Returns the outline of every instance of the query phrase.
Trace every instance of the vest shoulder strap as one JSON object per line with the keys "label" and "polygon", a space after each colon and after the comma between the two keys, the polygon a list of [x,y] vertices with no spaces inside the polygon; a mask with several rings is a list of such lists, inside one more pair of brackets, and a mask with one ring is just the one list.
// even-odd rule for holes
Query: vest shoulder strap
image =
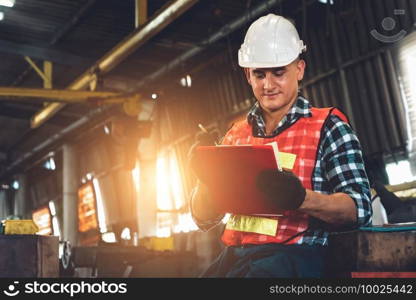
{"label": "vest shoulder strap", "polygon": [[311,110],[312,110],[312,114],[315,116],[319,115],[321,117],[319,118],[325,119],[330,115],[334,115],[338,116],[341,120],[349,124],[350,124],[349,120],[343,112],[337,108],[333,107],[329,107],[321,108],[312,107]]}
{"label": "vest shoulder strap", "polygon": [[338,116],[340,119],[349,124],[350,124],[350,123],[346,115],[341,111],[337,108],[333,107],[332,106],[330,114]]}

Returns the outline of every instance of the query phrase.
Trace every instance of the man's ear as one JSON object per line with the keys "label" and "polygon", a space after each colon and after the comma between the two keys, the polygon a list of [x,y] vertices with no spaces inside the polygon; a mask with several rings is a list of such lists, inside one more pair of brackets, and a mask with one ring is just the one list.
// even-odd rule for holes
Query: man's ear
{"label": "man's ear", "polygon": [[302,59],[300,59],[297,63],[296,67],[297,67],[298,72],[297,76],[297,80],[300,81],[303,79],[306,66],[306,62]]}
{"label": "man's ear", "polygon": [[251,84],[250,74],[250,70],[249,68],[245,68],[243,69],[248,83],[249,83],[250,86]]}

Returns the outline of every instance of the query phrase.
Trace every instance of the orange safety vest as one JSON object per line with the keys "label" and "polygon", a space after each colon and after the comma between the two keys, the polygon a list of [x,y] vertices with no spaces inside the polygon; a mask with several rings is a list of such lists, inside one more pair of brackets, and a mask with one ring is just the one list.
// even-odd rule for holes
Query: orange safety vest
{"label": "orange safety vest", "polygon": [[[269,138],[261,138],[252,136],[252,128],[246,119],[237,123],[228,131],[223,140],[222,144],[227,145],[240,145],[247,144],[258,145],[270,143],[276,141],[278,144],[279,152],[291,153],[296,155],[296,160],[292,171],[300,180],[306,189],[313,189],[312,182],[312,178],[316,163],[321,134],[325,121],[330,114],[336,115],[344,121],[348,123],[347,117],[338,110],[334,108],[317,108],[311,107],[312,117],[300,117],[296,122],[275,137]],[[280,216],[240,216],[232,215],[227,224],[222,236],[222,240],[225,245],[262,244],[269,243],[281,243],[298,234],[295,238],[290,240],[287,244],[302,244],[302,239],[304,234],[299,234],[308,228],[309,222],[309,217],[307,214],[295,211],[286,211]],[[251,230],[249,224],[253,223],[253,218],[255,224],[252,228],[265,227],[266,231]]]}

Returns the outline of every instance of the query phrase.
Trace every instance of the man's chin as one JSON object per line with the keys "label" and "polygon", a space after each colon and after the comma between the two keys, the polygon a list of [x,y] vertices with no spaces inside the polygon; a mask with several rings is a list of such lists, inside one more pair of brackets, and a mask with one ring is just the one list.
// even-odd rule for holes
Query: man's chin
{"label": "man's chin", "polygon": [[282,95],[280,95],[275,98],[277,99],[267,99],[263,98],[262,105],[264,108],[271,112],[277,111],[281,109],[283,109],[289,105],[293,105],[293,101],[288,101],[287,99],[283,99]]}
{"label": "man's chin", "polygon": [[278,111],[282,109],[281,105],[280,107],[276,107],[268,108],[267,110],[271,113],[277,112]]}
{"label": "man's chin", "polygon": [[277,111],[283,108],[285,104],[280,101],[269,101],[269,103],[266,103],[265,107],[268,111],[272,112]]}

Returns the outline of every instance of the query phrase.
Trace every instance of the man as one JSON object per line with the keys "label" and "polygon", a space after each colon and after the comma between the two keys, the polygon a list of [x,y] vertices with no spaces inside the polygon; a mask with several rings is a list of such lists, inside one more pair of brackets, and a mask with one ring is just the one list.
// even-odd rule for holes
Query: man
{"label": "man", "polygon": [[[231,216],[222,235],[222,240],[227,247],[205,273],[205,277],[324,277],[324,259],[329,231],[344,228],[350,229],[370,224],[372,216],[369,184],[364,167],[359,141],[349,125],[345,116],[338,110],[329,108],[315,109],[305,98],[298,94],[298,82],[303,79],[306,63],[299,57],[306,49],[292,23],[283,17],[270,14],[257,19],[248,29],[244,42],[239,51],[239,65],[244,68],[245,75],[257,101],[250,111],[246,120],[236,123],[227,133],[221,143],[229,145],[246,144],[265,144],[276,140],[280,151],[296,154],[295,167],[290,171],[266,170],[258,176],[258,187],[285,212],[279,216]],[[203,183],[199,183],[191,200],[191,209],[195,221],[201,229],[206,230],[219,223],[223,217],[210,206],[208,189]],[[274,225],[272,234],[264,229]]]}

